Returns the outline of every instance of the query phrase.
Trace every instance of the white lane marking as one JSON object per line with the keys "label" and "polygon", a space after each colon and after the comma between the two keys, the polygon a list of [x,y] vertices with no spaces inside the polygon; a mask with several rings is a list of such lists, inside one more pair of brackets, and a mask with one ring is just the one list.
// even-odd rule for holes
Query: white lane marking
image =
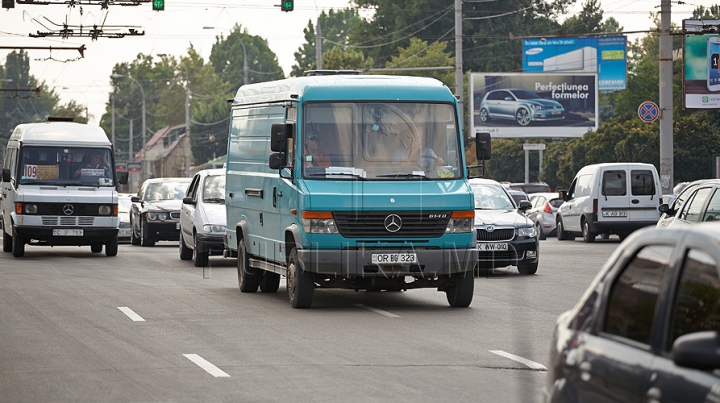
{"label": "white lane marking", "polygon": [[134,321],[145,321],[145,320],[131,309],[127,307],[118,307],[118,309],[128,316],[128,317]]}
{"label": "white lane marking", "polygon": [[203,369],[207,372],[215,377],[230,377],[230,375],[226,373],[211,363],[196,354],[182,354],[187,358]]}
{"label": "white lane marking", "polygon": [[521,357],[501,350],[489,350],[491,353],[502,356],[521,363],[525,365],[534,370],[541,370],[545,371],[548,369],[543,365],[538,363]]}
{"label": "white lane marking", "polygon": [[378,309],[363,305],[364,304],[354,304],[354,306],[372,311],[373,312],[378,313],[387,317],[396,318],[394,317],[399,317],[401,316],[397,315]]}

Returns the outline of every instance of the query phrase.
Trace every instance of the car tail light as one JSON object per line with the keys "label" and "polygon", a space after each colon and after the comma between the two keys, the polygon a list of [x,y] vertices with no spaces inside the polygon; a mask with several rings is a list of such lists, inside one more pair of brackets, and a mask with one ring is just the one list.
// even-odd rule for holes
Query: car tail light
{"label": "car tail light", "polygon": [[552,214],[552,209],[549,203],[550,202],[546,202],[544,206],[543,211],[544,212],[548,214]]}
{"label": "car tail light", "polygon": [[593,214],[597,214],[598,212],[598,199],[593,199]]}

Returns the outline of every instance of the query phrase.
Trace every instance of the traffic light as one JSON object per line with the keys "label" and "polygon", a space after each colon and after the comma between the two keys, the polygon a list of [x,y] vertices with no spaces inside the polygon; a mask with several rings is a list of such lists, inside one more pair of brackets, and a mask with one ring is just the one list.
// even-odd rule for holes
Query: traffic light
{"label": "traffic light", "polygon": [[10,9],[15,7],[15,0],[2,0],[2,8]]}
{"label": "traffic light", "polygon": [[164,0],[153,0],[153,10],[156,11],[160,11],[164,10],[164,6],[165,2]]}
{"label": "traffic light", "polygon": [[292,11],[293,11],[294,7],[294,0],[281,0],[281,11],[287,12]]}

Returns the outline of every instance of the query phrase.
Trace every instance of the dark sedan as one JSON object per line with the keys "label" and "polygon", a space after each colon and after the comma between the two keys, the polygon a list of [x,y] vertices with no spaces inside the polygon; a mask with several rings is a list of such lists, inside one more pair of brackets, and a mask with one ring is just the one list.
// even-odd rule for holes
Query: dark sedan
{"label": "dark sedan", "polygon": [[133,205],[131,211],[131,241],[132,245],[153,246],[159,241],[177,241],[180,235],[179,224],[180,213],[183,197],[192,178],[152,178],[144,182],[137,196],[132,197]]}
{"label": "dark sedan", "polygon": [[635,232],[618,247],[574,308],[562,314],[557,321],[552,342],[545,393],[545,402],[720,402],[720,262],[720,223],[705,223],[694,226],[667,228],[648,227]]}

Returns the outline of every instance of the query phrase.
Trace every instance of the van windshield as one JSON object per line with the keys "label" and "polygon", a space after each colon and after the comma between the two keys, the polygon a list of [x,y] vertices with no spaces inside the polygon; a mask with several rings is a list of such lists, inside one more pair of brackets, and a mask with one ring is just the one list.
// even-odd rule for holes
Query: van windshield
{"label": "van windshield", "polygon": [[384,180],[437,180],[462,178],[460,141],[454,106],[448,103],[340,102],[334,103],[310,103],[305,105],[302,128],[302,136],[298,145],[305,178],[334,180],[343,179]]}
{"label": "van windshield", "polygon": [[115,187],[114,172],[114,163],[111,150],[107,148],[61,147],[40,147],[26,146],[22,148],[18,175],[20,184],[77,185],[108,187]]}

